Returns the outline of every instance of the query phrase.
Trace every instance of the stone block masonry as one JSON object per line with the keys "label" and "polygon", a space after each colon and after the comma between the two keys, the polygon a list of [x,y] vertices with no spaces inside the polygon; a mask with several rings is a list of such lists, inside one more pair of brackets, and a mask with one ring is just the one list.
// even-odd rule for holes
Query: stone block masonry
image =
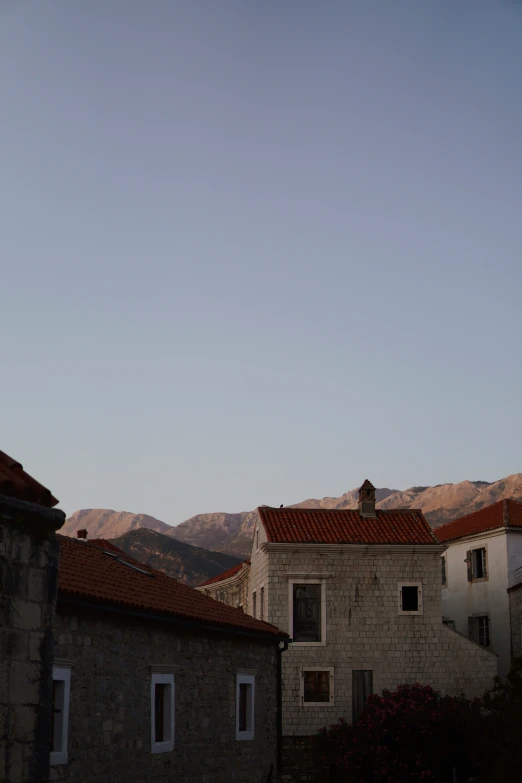
{"label": "stone block masonry", "polygon": [[[59,602],[55,622],[55,658],[68,661],[71,669],[68,763],[51,767],[51,780],[72,783],[128,783],[132,781],[183,781],[187,783],[275,783],[277,755],[277,645],[253,638],[201,631],[133,618],[123,612],[111,614],[67,606]],[[151,667],[175,675],[175,734],[173,751],[151,754]],[[246,741],[236,739],[236,676],[238,672],[254,673],[256,689],[254,739]]]}
{"label": "stone block masonry", "polygon": [[58,547],[55,532],[66,521],[63,512],[2,496],[0,502],[0,783],[24,783],[29,780],[44,783],[48,780],[52,661],[52,627],[56,595],[58,560]]}

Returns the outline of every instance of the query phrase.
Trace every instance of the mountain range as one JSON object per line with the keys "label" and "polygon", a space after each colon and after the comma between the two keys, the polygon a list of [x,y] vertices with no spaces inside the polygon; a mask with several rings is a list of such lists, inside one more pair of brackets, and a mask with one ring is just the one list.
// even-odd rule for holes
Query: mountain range
{"label": "mountain range", "polygon": [[[233,513],[222,512],[199,514],[174,527],[151,516],[103,509],[82,509],[71,515],[60,532],[66,535],[75,535],[78,529],[87,528],[90,538],[97,537],[113,539],[141,528],[148,529],[201,549],[222,552],[241,558],[249,556],[256,511]],[[406,490],[382,488],[376,491],[377,508],[387,509],[400,508],[419,508],[433,528],[504,498],[522,499],[522,472],[494,482],[480,481],[465,481],[455,484],[445,484],[430,486],[416,486]],[[293,505],[297,507],[340,509],[357,508],[358,490],[354,489],[338,497],[311,498]]]}

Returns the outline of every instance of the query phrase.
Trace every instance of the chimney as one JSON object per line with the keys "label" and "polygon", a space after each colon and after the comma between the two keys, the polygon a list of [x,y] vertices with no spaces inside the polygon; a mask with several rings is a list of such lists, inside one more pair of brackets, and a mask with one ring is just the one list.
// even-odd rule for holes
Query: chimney
{"label": "chimney", "polygon": [[367,478],[359,489],[359,499],[358,508],[360,515],[364,518],[376,518],[375,502],[376,504],[375,495],[375,487]]}
{"label": "chimney", "polygon": [[77,531],[77,538],[80,539],[86,540],[88,535],[88,533],[87,529],[81,529]]}

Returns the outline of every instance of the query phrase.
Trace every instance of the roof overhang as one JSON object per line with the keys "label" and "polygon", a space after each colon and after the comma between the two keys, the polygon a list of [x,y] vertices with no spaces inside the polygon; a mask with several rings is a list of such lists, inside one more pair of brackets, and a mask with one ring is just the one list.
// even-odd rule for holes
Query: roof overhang
{"label": "roof overhang", "polygon": [[381,553],[392,553],[396,554],[407,553],[435,553],[440,554],[447,549],[447,545],[442,543],[438,544],[335,544],[316,543],[265,542],[260,547],[263,551],[270,552],[315,552],[325,554],[336,552],[350,552],[361,554],[376,552]]}
{"label": "roof overhang", "polygon": [[232,576],[222,580],[215,579],[211,582],[196,586],[194,589],[203,592],[208,589],[210,589],[217,585],[222,586],[226,586],[233,585],[241,581],[250,568],[250,563],[242,563],[242,567]]}
{"label": "roof overhang", "polygon": [[[449,539],[443,543],[448,547],[451,545],[475,541],[479,539],[490,538],[511,533],[518,534],[522,534],[522,528],[501,526],[496,528],[462,536],[457,538]],[[435,531],[434,530],[436,536],[436,529]]]}
{"label": "roof overhang", "polygon": [[229,636],[247,637],[267,642],[278,643],[289,639],[289,635],[282,631],[278,633],[238,627],[216,623],[215,624],[192,618],[177,615],[158,613],[141,608],[121,604],[99,601],[61,590],[58,590],[57,611],[62,607],[70,607],[94,612],[128,617],[170,626],[182,627],[189,629],[222,634]]}

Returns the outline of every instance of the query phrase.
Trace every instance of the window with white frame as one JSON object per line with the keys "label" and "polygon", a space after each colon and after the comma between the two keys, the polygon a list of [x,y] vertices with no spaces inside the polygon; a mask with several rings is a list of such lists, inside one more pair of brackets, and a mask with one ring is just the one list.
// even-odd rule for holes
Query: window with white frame
{"label": "window with white frame", "polygon": [[326,644],[326,586],[324,582],[316,579],[289,579],[289,632],[294,644],[321,645]]}
{"label": "window with white frame", "polygon": [[174,747],[174,712],[175,702],[174,675],[170,673],[153,672],[151,676],[151,753],[171,752]]}
{"label": "window with white frame", "polygon": [[485,547],[481,547],[473,550],[468,550],[466,554],[467,572],[468,581],[473,581],[486,579],[488,578],[487,565],[487,551]]}
{"label": "window with white frame", "polygon": [[236,677],[236,740],[252,740],[254,736],[255,693],[255,675],[244,673],[238,673]]}
{"label": "window with white frame", "polygon": [[52,675],[51,727],[51,741],[50,764],[54,765],[63,764],[67,764],[68,758],[68,726],[69,718],[70,686],[71,668],[63,666],[53,666]]}
{"label": "window with white frame", "polygon": [[302,667],[301,672],[301,683],[300,694],[302,706],[318,706],[333,705],[334,701],[334,671],[333,667],[325,667],[321,669],[310,667]]}
{"label": "window with white frame", "polygon": [[422,613],[422,582],[406,582],[398,584],[398,610],[400,614],[418,615]]}

